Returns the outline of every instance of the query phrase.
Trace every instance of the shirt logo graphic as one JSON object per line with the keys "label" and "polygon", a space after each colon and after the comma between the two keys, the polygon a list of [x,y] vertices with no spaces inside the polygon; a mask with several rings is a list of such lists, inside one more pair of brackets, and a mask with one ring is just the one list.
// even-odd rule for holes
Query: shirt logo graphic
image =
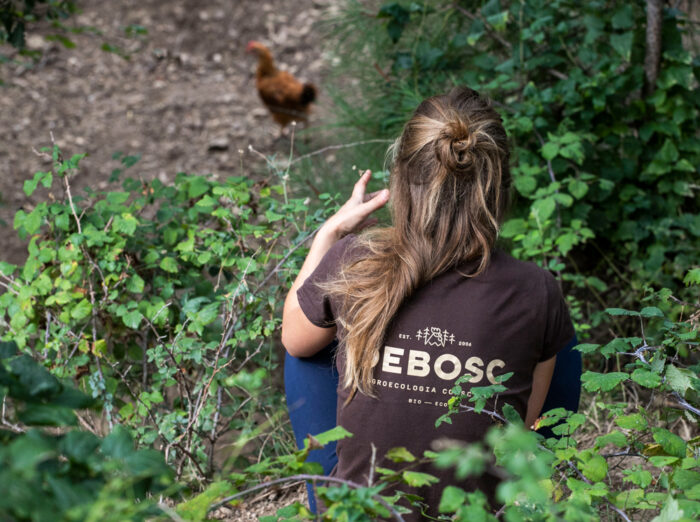
{"label": "shirt logo graphic", "polygon": [[442,330],[438,327],[428,327],[417,331],[416,338],[419,340],[423,339],[424,345],[429,346],[445,347],[447,343],[453,344],[455,341],[455,335],[446,330]]}

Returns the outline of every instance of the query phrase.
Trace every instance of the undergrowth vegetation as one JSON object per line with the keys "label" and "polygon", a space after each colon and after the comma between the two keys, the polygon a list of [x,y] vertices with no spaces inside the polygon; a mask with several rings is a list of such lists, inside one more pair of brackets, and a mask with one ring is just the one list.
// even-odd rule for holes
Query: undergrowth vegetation
{"label": "undergrowth vegetation", "polygon": [[0,400],[0,484],[7,493],[0,501],[0,513],[16,520],[204,519],[219,506],[234,507],[251,492],[302,479],[312,482],[328,511],[317,517],[297,502],[265,520],[400,520],[408,505],[421,510],[420,497],[382,494],[388,485],[430,486],[436,478],[411,469],[427,459],[461,477],[480,474],[486,465],[500,471],[499,506],[489,506],[484,494],[446,487],[439,508],[445,520],[691,520],[700,517],[700,355],[700,266],[698,90],[700,67],[688,15],[672,7],[664,8],[659,68],[654,78],[644,66],[648,47],[645,2],[493,1],[481,2],[346,2],[333,21],[340,84],[333,93],[346,139],[380,140],[342,157],[348,173],[352,164],[376,168],[381,182],[385,148],[421,99],[464,83],[493,98],[511,138],[515,201],[503,229],[501,246],[558,274],[568,298],[585,358],[581,412],[550,411],[537,421],[537,427],[550,427],[556,436],[548,439],[527,429],[511,407],[496,404],[508,381],[470,389],[470,400],[458,400],[469,383],[458,379],[442,422],[468,411],[490,416],[495,425],[482,444],[454,445],[417,456],[397,447],[387,456],[395,466],[377,469],[366,485],[321,477],[319,465],[305,462],[310,450],[350,435],[342,427],[308,438],[305,449],[296,451],[287,426],[279,380],[281,357],[278,335],[282,300],[304,258],[308,240],[339,199],[327,194],[305,197],[308,162],[268,160],[268,177],[258,180],[178,174],[171,183],[134,176],[139,157],[116,154],[123,167],[111,173],[115,190],[72,193],[70,179],[80,167],[81,154],[66,159],[55,145],[45,150],[54,167],[24,182],[27,196],[40,189],[49,194],[30,211],[18,210],[12,226],[29,244],[27,261],[19,267],[0,261]]}

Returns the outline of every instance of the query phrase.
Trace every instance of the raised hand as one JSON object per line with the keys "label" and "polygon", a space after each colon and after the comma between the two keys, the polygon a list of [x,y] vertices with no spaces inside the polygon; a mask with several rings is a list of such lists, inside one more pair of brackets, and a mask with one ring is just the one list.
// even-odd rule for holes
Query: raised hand
{"label": "raised hand", "polygon": [[389,199],[389,191],[386,189],[366,194],[367,185],[371,177],[371,171],[366,170],[355,184],[352,194],[343,206],[332,216],[326,222],[323,227],[328,232],[339,238],[362,229],[375,223],[374,219],[370,217],[372,213],[386,204]]}

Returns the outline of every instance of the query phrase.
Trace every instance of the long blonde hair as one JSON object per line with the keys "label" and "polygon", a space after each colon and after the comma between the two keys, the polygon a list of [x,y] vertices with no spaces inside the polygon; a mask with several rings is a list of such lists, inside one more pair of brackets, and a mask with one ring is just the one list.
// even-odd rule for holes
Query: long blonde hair
{"label": "long blonde hair", "polygon": [[336,279],[323,285],[324,290],[341,303],[337,319],[346,331],[342,343],[346,359],[343,386],[373,396],[371,380],[388,327],[402,304],[421,286],[436,276],[469,260],[480,260],[474,275],[481,273],[487,266],[508,201],[510,182],[507,139],[501,118],[488,101],[471,88],[457,87],[447,94],[428,98],[419,105],[394,146],[390,180],[392,227],[369,230],[358,237],[357,246],[367,253],[343,266]]}

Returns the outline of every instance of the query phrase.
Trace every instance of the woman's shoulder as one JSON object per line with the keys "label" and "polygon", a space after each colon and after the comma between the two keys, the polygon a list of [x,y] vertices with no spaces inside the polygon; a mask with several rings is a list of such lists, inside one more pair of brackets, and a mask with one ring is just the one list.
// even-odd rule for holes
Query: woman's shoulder
{"label": "woman's shoulder", "polygon": [[536,284],[549,286],[556,283],[556,280],[550,271],[539,266],[535,262],[521,260],[514,257],[509,253],[501,249],[495,249],[491,257],[491,261],[487,270],[488,277],[495,277],[499,279],[514,280],[524,282],[531,282]]}

